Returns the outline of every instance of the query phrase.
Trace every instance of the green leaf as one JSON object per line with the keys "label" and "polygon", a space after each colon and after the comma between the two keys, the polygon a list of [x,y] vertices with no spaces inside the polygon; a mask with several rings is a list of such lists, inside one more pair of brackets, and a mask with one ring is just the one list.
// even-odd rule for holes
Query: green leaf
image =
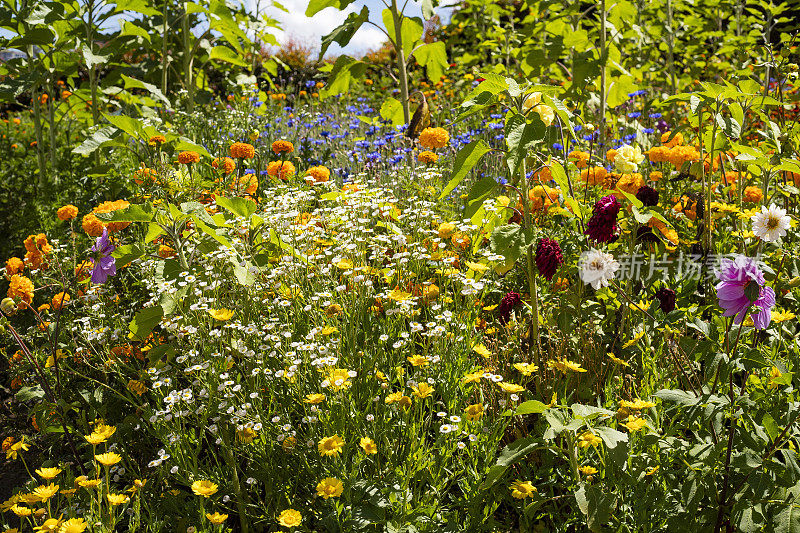
{"label": "green leaf", "polygon": [[84,44],[81,48],[83,56],[84,62],[89,69],[97,65],[101,65],[107,62],[107,58],[104,56],[94,54],[88,46]]}
{"label": "green leaf", "polygon": [[381,118],[391,121],[392,125],[396,126],[404,124],[404,116],[402,103],[393,97],[388,97],[381,106],[380,113]]}
{"label": "green leaf", "polygon": [[531,113],[528,119],[522,115],[516,114],[511,116],[506,123],[505,128],[506,143],[509,150],[506,157],[506,161],[510,172],[514,176],[517,172],[520,164],[527,155],[532,144],[543,139],[547,129],[537,113]]}
{"label": "green leaf", "polygon": [[594,429],[600,436],[608,448],[612,449],[616,448],[619,443],[628,443],[628,435],[625,433],[609,427],[599,427]]}
{"label": "green leaf", "polygon": [[492,150],[489,146],[483,139],[479,139],[460,149],[456,156],[452,172],[452,176],[450,180],[439,196],[440,200],[449,195],[465,178],[469,172],[478,162],[484,155]]}
{"label": "green leaf", "polygon": [[147,0],[115,0],[115,12],[132,11],[137,12],[149,17],[158,16],[162,14],[161,11],[151,7],[151,2]]}
{"label": "green leaf", "polygon": [[209,53],[209,59],[213,60],[226,62],[234,65],[246,67],[248,65],[236,51],[226,46],[214,46]]}
{"label": "green leaf", "polygon": [[168,107],[170,107],[170,102],[156,86],[128,76],[121,73],[121,77],[124,81],[124,89],[142,89],[147,91],[152,95],[163,102]]}
{"label": "green leaf", "polygon": [[153,306],[155,307],[145,308],[139,311],[129,325],[130,334],[129,337],[134,340],[144,341],[154,328],[160,321],[164,314],[161,306]]}
{"label": "green leaf", "polygon": [[310,0],[305,13],[306,17],[311,17],[323,9],[330,7],[334,7],[337,9],[342,10],[352,3],[355,0]]}
{"label": "green leaf", "polygon": [[211,158],[211,154],[202,146],[199,145],[184,137],[179,137],[178,143],[175,143],[174,147],[176,151],[193,151],[198,153],[206,157]]}
{"label": "green leaf", "polygon": [[320,96],[324,98],[348,91],[352,82],[363,77],[366,72],[366,63],[354,59],[345,55],[341,55],[336,61],[329,76],[327,86],[320,91]]}
{"label": "green leaf", "polygon": [[434,8],[438,5],[438,0],[423,0],[421,8],[423,18],[427,20],[433,17],[435,14]]}
{"label": "green leaf", "polygon": [[[499,186],[496,180],[491,176],[485,176],[474,183],[469,192],[466,200],[467,206],[465,209],[463,218],[472,218],[482,206],[483,202],[487,199],[497,190]],[[479,226],[483,223],[479,220],[474,222]]]}
{"label": "green leaf", "polygon": [[484,481],[481,486],[481,489],[486,490],[492,487],[500,478],[509,467],[517,462],[529,453],[541,447],[538,437],[527,437],[515,441],[504,448],[501,452],[494,466],[490,468]]}
{"label": "green leaf", "polygon": [[28,401],[32,399],[39,399],[43,398],[45,394],[43,390],[40,386],[37,385],[29,387],[21,387],[19,391],[15,395],[16,400],[20,402],[24,402]]}
{"label": "green leaf", "polygon": [[793,499],[778,512],[774,514],[772,532],[777,533],[800,533],[800,508],[797,508]]}
{"label": "green leaf", "polygon": [[218,197],[216,200],[217,205],[238,216],[245,218],[249,218],[257,209],[257,204],[252,200],[240,197],[232,198]]}
{"label": "green leaf", "polygon": [[442,78],[444,70],[448,68],[449,64],[447,60],[446,48],[444,42],[439,41],[423,45],[414,52],[414,57],[419,64],[425,67],[428,79],[432,82],[437,82]]}
{"label": "green leaf", "polygon": [[104,114],[103,116],[112,124],[130,136],[136,139],[142,136],[142,126],[140,121],[129,116],[123,115],[114,115]]}
{"label": "green leaf", "polygon": [[632,76],[623,75],[613,79],[608,89],[608,97],[607,104],[610,108],[614,108],[626,102],[631,98],[627,95],[637,89]]}
{"label": "green leaf", "polygon": [[716,114],[715,119],[718,126],[729,138],[738,139],[741,133],[741,126],[739,122],[732,117],[724,116],[721,114]]}
{"label": "green leaf", "polygon": [[123,144],[114,139],[114,135],[119,133],[116,128],[109,126],[105,126],[94,132],[90,137],[86,139],[72,150],[72,152],[80,155],[87,156],[94,152],[101,147],[112,145],[119,145]]}
{"label": "green leaf", "polygon": [[492,232],[491,239],[492,248],[494,252],[504,256],[507,264],[515,262],[522,254],[530,240],[523,230],[521,226],[517,224],[507,224],[497,228]]}
{"label": "green leaf", "polygon": [[148,32],[143,28],[129,21],[123,21],[122,28],[119,34],[121,36],[135,36],[140,37],[144,39],[148,42],[150,42],[150,36]]}
{"label": "green leaf", "polygon": [[530,400],[522,403],[513,411],[509,410],[503,413],[503,416],[511,416],[533,414],[538,414],[542,413],[548,409],[548,406],[537,400]]}
{"label": "green leaf", "polygon": [[605,493],[601,487],[581,484],[581,487],[576,491],[575,496],[579,508],[587,519],[587,525],[592,532],[603,532],[602,526],[610,520],[611,514],[616,506],[616,497],[612,494]]}
{"label": "green leaf", "polygon": [[108,222],[149,222],[153,219],[154,211],[150,204],[131,204],[128,207],[107,213],[98,213],[97,217],[102,220]]}
{"label": "green leaf", "polygon": [[343,47],[347,45],[357,31],[369,18],[369,9],[365,5],[359,13],[350,13],[343,23],[328,34],[322,37],[321,47],[319,57],[322,58],[330,46],[335,42]]}

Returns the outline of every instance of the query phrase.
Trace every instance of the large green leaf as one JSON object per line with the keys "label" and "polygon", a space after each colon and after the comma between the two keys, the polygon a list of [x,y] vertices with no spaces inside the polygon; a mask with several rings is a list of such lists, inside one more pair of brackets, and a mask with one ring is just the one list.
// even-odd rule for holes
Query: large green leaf
{"label": "large green leaf", "polygon": [[153,219],[154,213],[153,207],[149,204],[131,204],[128,207],[107,213],[98,213],[97,217],[102,220],[108,222],[149,222]]}
{"label": "large green leaf", "polygon": [[209,53],[209,59],[213,60],[226,62],[238,66],[249,66],[236,51],[226,46],[214,46]]}
{"label": "large green leaf", "polygon": [[578,506],[581,511],[587,518],[587,525],[592,532],[603,532],[602,526],[610,520],[611,514],[616,506],[616,497],[612,494],[608,494],[600,487],[592,485],[583,485],[576,491],[575,496]]}
{"label": "large green leaf", "polygon": [[380,110],[380,116],[385,120],[391,121],[392,125],[396,126],[404,124],[403,104],[398,100],[392,97],[387,97],[382,104]]}
{"label": "large green leaf", "polygon": [[337,9],[342,10],[355,1],[353,0],[310,0],[305,13],[306,17],[311,17],[323,9],[330,7],[334,7]]}
{"label": "large green leaf", "polygon": [[336,61],[329,76],[327,86],[320,91],[321,98],[328,97],[348,91],[352,82],[363,77],[366,72],[366,63],[354,59],[348,56],[342,55]]}
{"label": "large green leaf", "polygon": [[481,157],[492,150],[489,146],[483,139],[479,139],[460,149],[456,156],[453,168],[451,180],[440,194],[438,199],[443,199],[451,193],[465,178],[469,172],[477,163]]}
{"label": "large green leaf", "polygon": [[517,462],[531,452],[541,447],[540,439],[536,437],[527,437],[515,441],[504,448],[501,452],[495,464],[489,470],[486,478],[480,487],[484,490],[491,488],[500,478],[509,467]]}
{"label": "large green leaf", "polygon": [[417,62],[426,68],[427,76],[430,81],[437,82],[441,79],[444,70],[448,68],[447,56],[444,42],[438,41],[433,43],[423,45],[414,52],[414,56]]}
{"label": "large green leaf", "polygon": [[237,197],[233,198],[218,197],[216,200],[217,205],[238,216],[248,218],[255,212],[257,205],[254,201],[244,198]]}
{"label": "large green leaf", "polygon": [[155,307],[145,308],[136,313],[133,320],[129,324],[130,333],[129,337],[135,340],[144,341],[154,328],[160,321],[164,314],[161,306],[153,306]]}
{"label": "large green leaf", "polygon": [[128,76],[121,73],[121,77],[124,81],[124,89],[131,89],[136,88],[145,90],[155,97],[160,100],[168,107],[170,107],[170,102],[156,86]]}
{"label": "large green leaf", "polygon": [[343,23],[328,34],[322,37],[320,53],[320,58],[324,56],[330,45],[335,42],[343,47],[348,44],[356,32],[369,18],[369,10],[365,5],[359,13],[350,13]]}

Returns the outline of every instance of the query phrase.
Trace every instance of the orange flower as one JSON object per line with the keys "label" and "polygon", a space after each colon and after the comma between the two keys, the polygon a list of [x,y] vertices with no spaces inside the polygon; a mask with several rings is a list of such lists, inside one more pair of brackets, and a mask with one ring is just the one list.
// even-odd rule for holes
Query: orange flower
{"label": "orange flower", "polygon": [[34,286],[30,278],[17,274],[11,277],[9,287],[6,296],[15,300],[19,300],[18,306],[22,308],[23,306],[22,302],[29,305],[33,302]]}
{"label": "orange flower", "polygon": [[449,135],[447,131],[440,127],[432,128],[424,128],[419,137],[419,141],[422,146],[429,149],[442,148],[448,145],[449,139]]}
{"label": "orange flower", "polygon": [[288,161],[273,161],[268,164],[267,170],[268,176],[277,177],[282,180],[286,180],[291,176],[295,174],[296,169],[292,163]]}
{"label": "orange flower", "polygon": [[179,153],[178,158],[178,163],[188,165],[199,162],[201,156],[197,152],[191,151],[184,151]]}
{"label": "orange flower", "polygon": [[668,131],[661,135],[661,141],[664,146],[671,148],[678,146],[683,145],[684,139],[683,135],[681,133],[677,133],[672,139],[668,141],[673,132]]}
{"label": "orange flower", "polygon": [[240,194],[244,194],[252,196],[256,193],[259,183],[257,177],[253,174],[244,174],[241,178],[235,177],[230,185],[230,189]]}
{"label": "orange flower", "polygon": [[68,293],[64,292],[59,292],[52,298],[51,303],[51,307],[56,310],[59,310],[70,301],[70,297]]}
{"label": "orange flower", "polygon": [[309,183],[323,183],[328,181],[330,177],[330,171],[324,166],[313,166],[306,171],[306,175],[305,180]]}
{"label": "orange flower", "polygon": [[292,143],[288,141],[284,140],[277,140],[272,143],[271,147],[273,151],[277,154],[286,153],[290,153],[294,151],[294,147]]}
{"label": "orange flower", "polygon": [[577,168],[582,169],[587,168],[590,155],[589,153],[582,151],[573,151],[568,154],[568,160],[576,164]]}
{"label": "orange flower", "polygon": [[7,276],[12,276],[19,273],[23,271],[24,267],[23,261],[16,257],[10,257],[6,262],[5,267]]}
{"label": "orange flower", "polygon": [[[101,204],[93,209],[93,213],[109,213],[129,207],[130,203],[124,200],[117,200],[115,201],[108,201]],[[109,222],[104,224],[98,220],[99,222],[108,228],[109,233],[114,233],[122,230],[129,226],[131,222]],[[99,234],[91,236],[98,236],[102,234],[102,227]]]}
{"label": "orange flower", "polygon": [[433,152],[427,150],[419,153],[417,157],[418,161],[425,164],[432,164],[438,162],[439,156]]}
{"label": "orange flower", "polygon": [[82,227],[89,237],[99,237],[102,233],[105,226],[94,214],[90,213],[83,217],[82,222]]}
{"label": "orange flower", "polygon": [[743,201],[751,203],[759,203],[764,199],[763,191],[759,187],[755,186],[749,186],[744,189],[743,194]]}
{"label": "orange flower", "polygon": [[582,181],[589,185],[593,186],[603,184],[607,176],[607,172],[605,168],[601,166],[595,166],[590,168],[586,168],[582,170],[580,176]]}
{"label": "orange flower", "polygon": [[255,155],[255,148],[251,145],[246,143],[236,142],[230,146],[229,150],[231,157],[238,159],[252,159]]}
{"label": "orange flower", "polygon": [[77,216],[78,212],[78,208],[73,205],[69,204],[62,207],[57,210],[57,216],[60,220],[65,221],[72,220]]}
{"label": "orange flower", "polygon": [[234,160],[230,158],[226,157],[216,158],[212,161],[212,166],[215,170],[221,168],[224,173],[229,174],[235,170],[236,164]]}
{"label": "orange flower", "polygon": [[166,142],[166,138],[164,136],[160,135],[154,135],[149,138],[148,143],[151,146],[159,146],[164,143]]}

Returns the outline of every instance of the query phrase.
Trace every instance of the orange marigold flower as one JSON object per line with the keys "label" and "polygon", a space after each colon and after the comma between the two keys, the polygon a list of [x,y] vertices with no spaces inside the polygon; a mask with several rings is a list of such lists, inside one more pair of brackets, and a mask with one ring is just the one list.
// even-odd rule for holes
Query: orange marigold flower
{"label": "orange marigold flower", "polygon": [[590,156],[589,152],[579,151],[573,151],[568,154],[568,161],[574,162],[579,169],[583,169],[588,167],[588,163]]}
{"label": "orange marigold flower", "polygon": [[649,179],[653,181],[660,181],[663,177],[663,173],[658,171],[654,171],[649,174]]}
{"label": "orange marigold flower", "polygon": [[273,161],[268,164],[267,171],[268,175],[274,177],[284,180],[288,179],[290,176],[294,175],[296,170],[294,165],[288,161]]}
{"label": "orange marigold flower", "polygon": [[[641,174],[637,173],[633,173],[631,174],[623,174],[617,182],[616,187],[616,191],[623,191],[635,195],[644,184],[644,181]],[[615,192],[614,194],[618,199],[622,199],[625,196],[620,192]]]}
{"label": "orange marigold flower", "polygon": [[9,288],[6,296],[15,300],[19,300],[19,306],[23,308],[22,301],[29,305],[33,302],[34,286],[30,278],[18,274],[11,276]]}
{"label": "orange marigold flower", "polygon": [[82,227],[89,237],[99,237],[102,233],[105,226],[94,214],[90,213],[83,217],[82,222]]}
{"label": "orange marigold flower", "polygon": [[158,248],[157,253],[160,257],[165,259],[177,256],[177,253],[171,246],[161,245]]}
{"label": "orange marigold flower", "polygon": [[672,148],[678,146],[683,145],[684,139],[683,135],[680,133],[675,134],[670,141],[670,137],[672,134],[671,130],[666,132],[661,135],[661,141],[663,145]]}
{"label": "orange marigold flower", "polygon": [[153,169],[152,169],[143,166],[136,171],[134,176],[134,180],[137,185],[141,185],[155,181],[157,176],[157,172]]}
{"label": "orange marigold flower", "polygon": [[649,160],[654,163],[668,162],[670,155],[670,151],[669,147],[661,146],[652,148],[647,153]]}
{"label": "orange marigold flower", "polygon": [[166,138],[164,136],[160,135],[154,135],[149,138],[148,143],[151,146],[159,146],[164,143],[166,142]]}
{"label": "orange marigold flower", "polygon": [[57,216],[60,220],[65,221],[72,220],[77,216],[78,212],[78,208],[73,205],[69,204],[64,206],[63,206],[57,210]]}
{"label": "orange marigold flower", "polygon": [[749,186],[744,189],[743,194],[743,201],[751,203],[759,203],[763,200],[764,196],[762,189],[756,186]]}
{"label": "orange marigold flower", "polygon": [[288,141],[284,140],[277,140],[272,143],[271,147],[273,151],[277,154],[286,153],[290,153],[294,151],[294,147],[292,143]]}
{"label": "orange marigold flower", "polygon": [[[130,203],[124,200],[117,200],[115,201],[108,201],[101,204],[93,209],[93,213],[109,213],[129,207]],[[129,226],[131,222],[108,222],[103,225],[108,228],[109,233],[115,233]],[[98,236],[102,234],[102,227],[99,234],[91,236]]]}
{"label": "orange marigold flower", "polygon": [[429,149],[442,148],[446,146],[449,142],[449,133],[444,129],[439,127],[431,128],[424,128],[419,137],[419,141],[422,146]]}
{"label": "orange marigold flower", "polygon": [[23,271],[24,267],[24,264],[22,260],[16,257],[11,257],[6,261],[5,266],[7,276],[12,276],[19,273]]}
{"label": "orange marigold flower", "polygon": [[236,142],[230,146],[229,150],[231,157],[238,159],[252,159],[255,155],[255,148],[250,144],[246,143]]}
{"label": "orange marigold flower", "polygon": [[178,158],[178,163],[188,165],[199,162],[201,156],[197,152],[191,151],[184,151],[179,153]]}
{"label": "orange marigold flower", "polygon": [[595,186],[604,183],[607,173],[606,169],[601,166],[595,166],[590,168],[586,168],[582,170],[580,176],[582,181],[589,185]]}
{"label": "orange marigold flower", "polygon": [[51,307],[56,310],[59,310],[70,301],[70,297],[68,293],[64,292],[59,292],[52,298],[51,303]]}
{"label": "orange marigold flower", "polygon": [[606,159],[610,162],[614,162],[615,159],[617,154],[617,150],[615,149],[609,149],[606,153]]}
{"label": "orange marigold flower", "polygon": [[432,164],[438,162],[439,156],[433,152],[427,150],[419,153],[417,157],[418,161],[425,164]]}
{"label": "orange marigold flower", "polygon": [[74,275],[77,281],[82,281],[88,278],[91,274],[93,267],[92,261],[88,260],[84,260],[75,267],[74,271]]}
{"label": "orange marigold flower", "polygon": [[252,196],[256,193],[259,183],[255,174],[246,174],[242,176],[234,178],[232,182],[229,186],[231,190],[244,195],[244,194]]}
{"label": "orange marigold flower", "polygon": [[229,174],[233,172],[236,168],[236,164],[234,160],[230,158],[226,157],[217,158],[212,161],[212,166],[215,170],[221,168],[224,173]]}
{"label": "orange marigold flower", "polygon": [[314,166],[310,168],[306,171],[306,175],[305,180],[310,183],[323,183],[328,181],[330,177],[330,173],[329,169],[324,166]]}

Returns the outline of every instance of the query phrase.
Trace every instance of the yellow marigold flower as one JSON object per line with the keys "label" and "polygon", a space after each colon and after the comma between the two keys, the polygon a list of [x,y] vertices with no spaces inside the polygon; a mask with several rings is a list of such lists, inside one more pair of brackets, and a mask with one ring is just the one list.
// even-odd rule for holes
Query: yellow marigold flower
{"label": "yellow marigold flower", "polygon": [[233,172],[236,168],[236,164],[234,160],[230,158],[226,157],[216,158],[212,161],[212,168],[217,169],[221,169],[224,174],[229,174]]}
{"label": "yellow marigold flower", "polygon": [[122,494],[118,494],[110,493],[106,495],[109,504],[113,506],[117,506],[125,503],[129,501],[129,496]]}
{"label": "yellow marigold flower", "polygon": [[284,140],[277,140],[272,143],[271,148],[274,153],[279,154],[286,153],[290,153],[294,151],[294,147],[292,143],[288,141]]}
{"label": "yellow marigold flower", "polygon": [[525,481],[515,480],[509,487],[513,497],[516,499],[523,499],[531,497],[537,492],[537,489],[532,485],[531,481]]}
{"label": "yellow marigold flower", "polygon": [[642,418],[638,418],[630,416],[627,422],[622,425],[632,432],[641,430],[647,426],[646,422]]}
{"label": "yellow marigold flower", "polygon": [[359,444],[365,454],[369,455],[377,453],[377,446],[375,442],[369,437],[364,437],[360,439]]}
{"label": "yellow marigold flower", "polygon": [[401,302],[412,298],[412,294],[401,290],[399,288],[395,288],[389,293],[388,298],[393,301]]}
{"label": "yellow marigold flower", "polygon": [[525,388],[519,385],[511,383],[502,382],[498,382],[497,385],[504,391],[508,393],[517,393],[522,392],[526,390]]}
{"label": "yellow marigold flower", "polygon": [[201,156],[197,152],[191,151],[184,151],[179,153],[178,158],[178,163],[188,165],[199,162]]}
{"label": "yellow marigold flower", "polygon": [[471,422],[480,420],[484,413],[484,407],[482,403],[476,403],[468,406],[465,410],[465,418]]}
{"label": "yellow marigold flower", "polygon": [[91,435],[84,437],[90,444],[95,445],[102,443],[109,439],[116,431],[116,427],[107,425],[101,422],[95,425],[95,427]]}
{"label": "yellow marigold flower", "polygon": [[60,519],[53,518],[49,518],[43,522],[39,527],[33,527],[34,531],[40,532],[49,533],[60,531],[61,523]]}
{"label": "yellow marigold flower", "polygon": [[318,444],[318,450],[321,455],[326,456],[337,456],[341,453],[344,443],[344,441],[337,435],[329,437],[325,437],[320,440]]}
{"label": "yellow marigold flower", "polygon": [[164,136],[160,135],[154,135],[149,138],[148,143],[151,146],[157,146],[166,142],[166,138]]}
{"label": "yellow marigold flower", "polygon": [[14,504],[10,509],[13,513],[19,517],[24,517],[32,515],[33,510],[27,507],[18,505],[19,504]]}
{"label": "yellow marigold flower", "polygon": [[87,529],[88,525],[82,518],[71,518],[62,523],[59,533],[83,533]]}
{"label": "yellow marigold flower", "polygon": [[343,390],[349,388],[351,384],[349,372],[347,369],[336,368],[329,371],[326,376],[326,380],[328,383],[328,388],[335,391]]}
{"label": "yellow marigold flower", "polygon": [[476,383],[480,382],[480,381],[483,376],[483,370],[480,369],[474,372],[466,374],[462,380],[464,384],[472,383]]}
{"label": "yellow marigold flower", "polygon": [[[109,213],[130,207],[130,202],[123,200],[103,202],[92,210],[96,214]],[[98,218],[97,221],[101,226],[97,235],[88,234],[92,236],[100,236],[102,233],[102,227],[106,227],[109,233],[114,233],[126,228],[130,225],[130,222],[109,222],[104,224]],[[84,225],[84,230],[86,230],[86,225]],[[84,217],[84,222],[86,221],[86,217]]]}
{"label": "yellow marigold flower", "polygon": [[257,435],[257,432],[252,428],[247,427],[243,427],[242,429],[237,430],[237,436],[239,440],[246,444],[251,444]]}
{"label": "yellow marigold flower", "polygon": [[421,355],[415,355],[407,357],[407,360],[415,367],[426,367],[429,363],[429,358],[425,356]]}
{"label": "yellow marigold flower", "polygon": [[229,185],[229,189],[239,194],[248,195],[254,195],[258,189],[259,182],[255,174],[247,173],[240,177],[235,177]]}
{"label": "yellow marigold flower", "polygon": [[307,394],[304,400],[304,403],[312,404],[316,405],[324,401],[326,398],[325,394],[317,393]]}
{"label": "yellow marigold flower", "polygon": [[452,236],[456,229],[456,224],[449,222],[444,222],[439,225],[437,232],[438,236],[443,239],[447,239]]}
{"label": "yellow marigold flower", "polygon": [[593,475],[598,473],[597,469],[591,466],[586,465],[580,467],[580,472],[585,475]]}
{"label": "yellow marigold flower", "polygon": [[267,166],[267,172],[269,176],[276,177],[282,180],[286,180],[296,173],[296,169],[293,163],[289,161],[272,161]]}
{"label": "yellow marigold flower", "polygon": [[34,294],[34,286],[32,281],[28,278],[18,274],[16,274],[11,277],[8,290],[7,291],[7,297],[11,298],[18,302],[19,307],[24,307],[23,302],[29,305],[32,303]]}
{"label": "yellow marigold flower", "polygon": [[41,468],[34,470],[37,474],[46,480],[50,480],[54,478],[59,475],[62,471],[62,469],[55,467],[49,467],[47,468]]}
{"label": "yellow marigold flower", "polygon": [[328,499],[332,497],[339,497],[343,491],[343,485],[341,481],[335,478],[328,477],[319,482],[316,487],[317,495],[323,497],[324,499]]}
{"label": "yellow marigold flower", "polygon": [[485,358],[487,358],[491,357],[492,353],[482,344],[478,344],[473,347],[473,351],[479,355]]}
{"label": "yellow marigold flower", "polygon": [[70,301],[70,297],[68,293],[64,292],[59,292],[52,298],[51,303],[52,308],[56,310],[60,309]]}
{"label": "yellow marigold flower", "polygon": [[432,395],[434,389],[429,385],[425,382],[421,382],[416,386],[412,388],[414,396],[420,399],[424,399]]}
{"label": "yellow marigold flower", "polygon": [[112,452],[107,452],[103,454],[99,454],[94,456],[97,461],[103,465],[109,467],[114,465],[120,462],[122,458],[119,454]]}
{"label": "yellow marigold flower", "polygon": [[538,366],[527,363],[516,363],[512,366],[525,376],[530,376],[534,372],[538,371]]}
{"label": "yellow marigold flower", "polygon": [[98,479],[86,479],[78,481],[79,486],[83,488],[95,488],[99,486],[101,484],[102,480]]}
{"label": "yellow marigold flower", "polygon": [[65,221],[72,220],[77,216],[78,212],[78,208],[73,205],[69,204],[64,206],[63,206],[57,210],[57,216],[60,220]]}
{"label": "yellow marigold flower", "polygon": [[11,257],[6,261],[5,266],[7,276],[12,276],[21,272],[24,270],[24,262],[20,259],[16,257]]}
{"label": "yellow marigold flower", "polygon": [[211,523],[215,525],[219,525],[223,523],[228,518],[228,514],[221,514],[217,512],[212,514],[206,513],[206,517]]}
{"label": "yellow marigold flower", "polygon": [[442,148],[448,145],[449,139],[449,135],[447,131],[442,128],[438,127],[433,128],[429,127],[424,129],[419,136],[419,141],[422,146],[429,149]]}
{"label": "yellow marigold flower", "polygon": [[587,372],[587,369],[582,368],[580,364],[566,359],[561,359],[559,360],[552,360],[547,363],[549,368],[554,368],[560,371],[564,374],[566,374],[571,371],[576,372]]}
{"label": "yellow marigold flower", "polygon": [[587,430],[579,436],[577,444],[581,448],[585,449],[589,447],[596,447],[602,443],[602,439],[596,435],[592,432]]}
{"label": "yellow marigold flower", "polygon": [[633,401],[623,400],[620,401],[620,406],[629,409],[638,410],[650,408],[656,405],[654,402],[646,401],[637,398]]}
{"label": "yellow marigold flower", "polygon": [[302,516],[300,512],[296,510],[292,509],[286,509],[279,514],[278,520],[278,524],[283,527],[290,528],[298,527],[302,521]]}
{"label": "yellow marigold flower", "polygon": [[402,408],[406,408],[410,407],[412,403],[410,397],[406,396],[401,392],[395,392],[390,394],[386,397],[385,402],[388,405],[392,405],[396,403]]}
{"label": "yellow marigold flower", "polygon": [[194,494],[207,498],[213,495],[218,491],[218,485],[208,480],[199,480],[192,483],[191,488]]}
{"label": "yellow marigold flower", "polygon": [[431,151],[427,150],[420,152],[417,156],[418,161],[424,164],[432,164],[437,162],[440,156]]}
{"label": "yellow marigold flower", "polygon": [[59,491],[59,485],[50,484],[48,485],[43,485],[38,487],[33,490],[33,494],[41,500],[39,501],[45,502]]}
{"label": "yellow marigold flower", "polygon": [[255,155],[255,149],[252,144],[238,142],[231,145],[229,149],[230,156],[237,159],[252,159]]}
{"label": "yellow marigold flower", "polygon": [[220,309],[210,309],[206,311],[210,316],[216,320],[222,321],[226,321],[231,319],[234,315],[234,311],[226,308]]}

